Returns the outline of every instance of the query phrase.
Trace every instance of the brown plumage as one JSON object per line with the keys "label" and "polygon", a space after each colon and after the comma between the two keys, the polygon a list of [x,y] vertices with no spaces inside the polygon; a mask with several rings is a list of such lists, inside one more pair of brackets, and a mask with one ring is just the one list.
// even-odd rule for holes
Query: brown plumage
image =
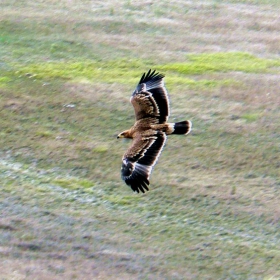
{"label": "brown plumage", "polygon": [[185,121],[174,123],[167,123],[170,112],[168,94],[163,81],[164,75],[163,75],[150,70],[143,74],[135,90],[132,95],[130,100],[134,108],[136,121],[134,125],[128,130],[124,131],[118,135],[118,138],[133,138],[132,144],[124,155],[122,159],[121,177],[133,190],[139,193],[139,191],[144,192],[148,190],[149,182],[149,177],[153,167],[156,163],[166,141],[167,135],[174,134],[188,134],[191,129],[191,121]]}

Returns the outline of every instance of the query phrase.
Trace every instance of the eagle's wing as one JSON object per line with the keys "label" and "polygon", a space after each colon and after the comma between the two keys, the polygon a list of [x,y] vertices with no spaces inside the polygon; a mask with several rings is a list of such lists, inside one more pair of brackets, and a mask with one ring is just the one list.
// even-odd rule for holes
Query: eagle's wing
{"label": "eagle's wing", "polygon": [[156,73],[155,69],[153,72],[151,69],[148,72],[143,74],[130,100],[134,108],[136,120],[149,117],[153,117],[158,119],[158,123],[165,123],[168,119],[170,109],[169,108],[169,101],[168,94],[163,82],[164,74]]}
{"label": "eagle's wing", "polygon": [[128,150],[123,157],[123,161],[121,171],[121,175],[123,180],[131,187],[133,191],[139,192],[140,191],[144,193],[148,189],[149,181],[149,177],[151,173],[152,169],[156,162],[164,146],[166,139],[165,133],[159,131],[155,131],[154,135],[145,136],[141,136],[134,138],[131,146]]}

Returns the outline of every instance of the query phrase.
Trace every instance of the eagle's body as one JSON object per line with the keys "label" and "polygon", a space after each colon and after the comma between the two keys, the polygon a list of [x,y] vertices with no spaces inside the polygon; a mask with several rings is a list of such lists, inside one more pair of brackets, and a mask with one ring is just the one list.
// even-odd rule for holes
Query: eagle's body
{"label": "eagle's body", "polygon": [[187,121],[172,123],[167,123],[169,115],[169,100],[167,92],[163,82],[163,75],[150,70],[146,74],[144,73],[130,100],[134,108],[136,120],[135,124],[128,130],[124,131],[118,135],[118,138],[133,138],[132,144],[128,150],[124,155],[122,161],[123,161],[121,170],[122,178],[135,192],[148,190],[149,179],[152,169],[156,162],[164,146],[166,139],[166,135],[175,134],[188,134],[191,129],[191,122]]}
{"label": "eagle's body", "polygon": [[123,132],[121,134],[118,138],[135,138],[140,135],[141,136],[146,136],[153,135],[155,130],[162,131],[166,133],[168,136],[168,134],[172,134],[174,131],[174,127],[173,129],[174,124],[167,123],[165,124],[158,124],[155,119],[151,118],[147,118],[136,121],[135,123],[130,129]]}

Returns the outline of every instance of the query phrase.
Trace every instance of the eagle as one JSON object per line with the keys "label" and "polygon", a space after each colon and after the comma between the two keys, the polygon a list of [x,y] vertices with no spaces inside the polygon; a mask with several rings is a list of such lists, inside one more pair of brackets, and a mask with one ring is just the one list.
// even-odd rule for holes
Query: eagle
{"label": "eagle", "polygon": [[117,138],[128,138],[132,139],[132,144],[123,156],[122,160],[121,177],[125,182],[134,191],[144,193],[149,190],[149,178],[153,168],[157,161],[163,149],[168,135],[173,134],[188,134],[191,130],[192,124],[190,120],[172,123],[167,122],[170,114],[170,110],[168,93],[164,85],[164,75],[150,69],[148,72],[143,74],[136,88],[132,94],[130,101],[134,108],[135,114],[135,123],[131,128],[118,134]]}

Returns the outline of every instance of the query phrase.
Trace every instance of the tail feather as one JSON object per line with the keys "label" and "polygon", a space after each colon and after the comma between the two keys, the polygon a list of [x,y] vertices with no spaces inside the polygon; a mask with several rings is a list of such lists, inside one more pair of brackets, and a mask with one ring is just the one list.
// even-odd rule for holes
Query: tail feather
{"label": "tail feather", "polygon": [[174,131],[170,134],[188,134],[191,130],[192,125],[191,121],[187,120],[188,121],[183,121],[174,123],[173,130]]}

